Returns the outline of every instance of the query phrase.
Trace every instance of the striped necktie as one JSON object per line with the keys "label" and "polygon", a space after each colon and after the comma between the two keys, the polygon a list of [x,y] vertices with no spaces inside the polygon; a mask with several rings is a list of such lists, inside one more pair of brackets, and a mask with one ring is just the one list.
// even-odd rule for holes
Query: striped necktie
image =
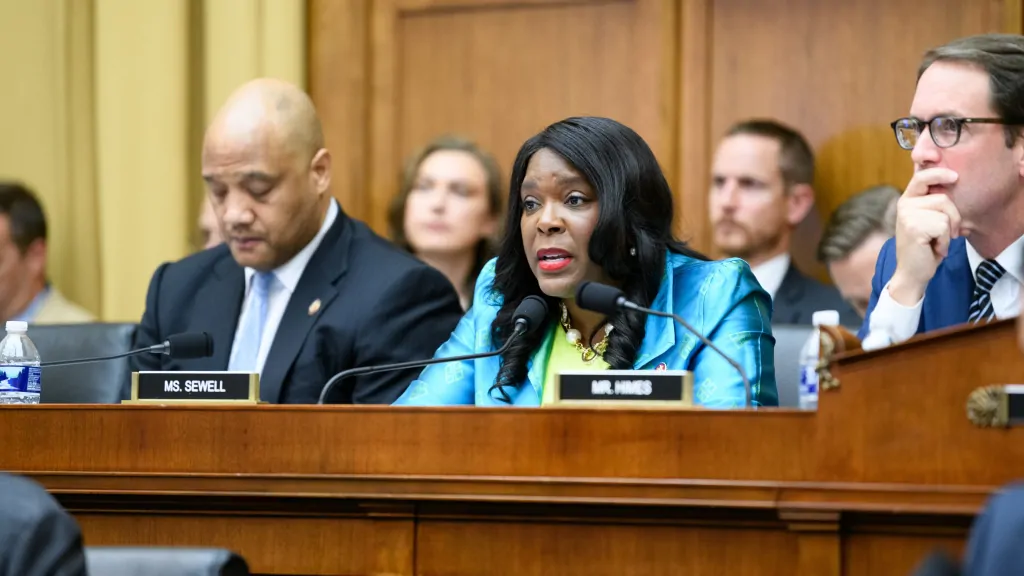
{"label": "striped necktie", "polygon": [[969,310],[969,322],[974,323],[984,320],[990,320],[995,317],[995,313],[991,298],[990,292],[993,287],[1006,271],[1004,267],[994,260],[986,260],[979,265],[975,274],[975,286],[972,303]]}

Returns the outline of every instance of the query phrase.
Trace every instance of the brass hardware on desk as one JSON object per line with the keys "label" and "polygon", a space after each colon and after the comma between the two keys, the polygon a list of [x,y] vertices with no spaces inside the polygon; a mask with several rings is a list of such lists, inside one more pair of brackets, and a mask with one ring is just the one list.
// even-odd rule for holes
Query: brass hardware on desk
{"label": "brass hardware on desk", "polygon": [[1002,427],[1007,426],[1009,419],[1009,409],[1008,396],[1004,386],[998,385],[977,388],[968,395],[966,407],[967,418],[970,422],[979,427]]}
{"label": "brass hardware on desk", "polygon": [[820,350],[819,359],[816,368],[820,390],[830,390],[839,388],[841,382],[832,375],[829,367],[836,349],[835,341],[829,333],[823,330],[820,333]]}

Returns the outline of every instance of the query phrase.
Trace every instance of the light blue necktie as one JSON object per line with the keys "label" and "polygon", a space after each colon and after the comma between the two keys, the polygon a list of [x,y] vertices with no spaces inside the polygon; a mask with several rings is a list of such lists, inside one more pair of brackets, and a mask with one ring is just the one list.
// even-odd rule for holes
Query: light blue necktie
{"label": "light blue necktie", "polygon": [[258,355],[266,322],[269,290],[275,278],[273,272],[257,272],[252,279],[252,291],[245,313],[246,320],[236,345],[237,349],[233,356],[228,369],[234,371],[256,372]]}

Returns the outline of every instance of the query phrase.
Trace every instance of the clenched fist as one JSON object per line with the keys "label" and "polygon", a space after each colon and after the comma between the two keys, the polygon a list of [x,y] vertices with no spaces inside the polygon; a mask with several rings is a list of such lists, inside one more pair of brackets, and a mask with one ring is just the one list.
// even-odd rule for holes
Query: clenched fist
{"label": "clenched fist", "polygon": [[897,265],[889,285],[890,296],[898,303],[905,306],[914,306],[923,296],[928,283],[934,275],[937,268],[947,254],[950,241],[960,235],[961,216],[948,195],[943,193],[940,187],[956,182],[959,174],[946,168],[926,168],[915,173],[897,204],[896,233],[896,245]]}

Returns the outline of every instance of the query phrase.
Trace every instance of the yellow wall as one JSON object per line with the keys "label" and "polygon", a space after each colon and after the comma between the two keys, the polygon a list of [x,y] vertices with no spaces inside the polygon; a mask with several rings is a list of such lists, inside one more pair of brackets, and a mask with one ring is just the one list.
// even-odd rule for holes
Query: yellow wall
{"label": "yellow wall", "polygon": [[87,85],[83,88],[83,82],[90,74],[91,63],[80,55],[90,42],[86,4],[67,0],[0,0],[0,74],[4,87],[0,92],[0,125],[4,128],[0,142],[0,178],[22,180],[39,194],[47,212],[50,238],[49,265],[50,277],[58,287],[91,310],[100,311],[100,278],[94,180],[92,172],[91,104]]}
{"label": "yellow wall", "polygon": [[49,276],[66,295],[108,320],[137,320],[143,311],[146,286],[156,265],[186,256],[203,192],[197,169],[203,124],[235,86],[256,76],[276,76],[305,86],[305,0],[0,0],[0,73],[5,89],[0,91],[0,178],[22,179],[41,196],[50,224]]}

